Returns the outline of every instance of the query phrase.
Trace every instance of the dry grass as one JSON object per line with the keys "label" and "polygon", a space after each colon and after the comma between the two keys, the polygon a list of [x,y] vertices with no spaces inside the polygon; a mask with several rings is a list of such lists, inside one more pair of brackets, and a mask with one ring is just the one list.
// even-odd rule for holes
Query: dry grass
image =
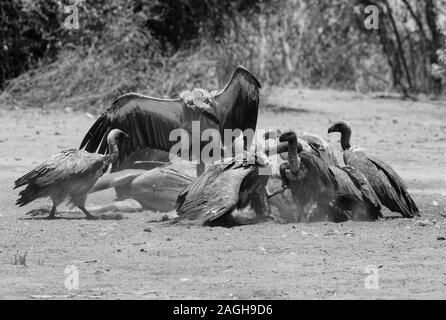
{"label": "dry grass", "polygon": [[[64,48],[56,61],[25,73],[10,81],[4,92],[0,96],[0,103],[11,107],[68,108],[93,112],[101,111],[108,107],[115,98],[124,93],[135,92],[161,97],[173,97],[183,90],[199,87],[215,89],[220,86],[235,65],[242,64],[254,72],[264,85],[316,86],[321,87],[331,86],[361,90],[370,87],[383,88],[364,81],[371,77],[369,70],[383,75],[382,57],[363,55],[360,47],[353,55],[352,43],[356,46],[355,40],[343,42],[327,51],[327,41],[314,40],[317,19],[322,19],[318,15],[307,17],[308,12],[314,14],[312,8],[302,5],[300,1],[293,0],[282,4],[271,13],[265,8],[262,14],[251,16],[238,15],[233,19],[238,22],[236,28],[229,28],[217,42],[205,36],[185,44],[183,48],[173,51],[163,47],[147,30],[144,24],[128,7],[118,19],[111,17],[103,34],[88,47]],[[363,64],[369,73],[363,72]],[[345,56],[345,52],[350,52],[350,56]]]}
{"label": "dry grass", "polygon": [[22,253],[19,251],[17,251],[14,255],[12,263],[14,265],[20,265],[26,267],[27,267],[26,263],[27,259],[27,251],[26,251],[23,253]]}
{"label": "dry grass", "polygon": [[110,52],[99,53],[96,49],[85,53],[80,51],[65,51],[56,62],[26,73],[11,81],[8,87],[0,96],[0,101],[7,105],[14,106],[36,107],[48,109],[57,108],[61,109],[66,108],[99,111],[109,106],[111,102],[121,94],[134,91],[162,97],[171,96],[185,89],[190,89],[195,86],[210,86],[216,89],[215,69],[212,62],[204,60],[199,56],[206,54],[206,47],[194,53],[183,51],[170,58],[166,58],[161,61],[164,67],[155,69],[149,61],[137,62],[123,60],[118,62]]}

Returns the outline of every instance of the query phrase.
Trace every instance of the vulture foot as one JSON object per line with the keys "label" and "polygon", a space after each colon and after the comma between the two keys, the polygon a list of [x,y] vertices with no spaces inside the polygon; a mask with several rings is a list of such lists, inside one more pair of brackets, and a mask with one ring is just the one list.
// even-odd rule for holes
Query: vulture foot
{"label": "vulture foot", "polygon": [[96,216],[94,216],[88,212],[88,211],[85,207],[79,206],[77,207],[82,211],[83,211],[86,216],[86,219],[89,220],[97,220],[100,219]]}

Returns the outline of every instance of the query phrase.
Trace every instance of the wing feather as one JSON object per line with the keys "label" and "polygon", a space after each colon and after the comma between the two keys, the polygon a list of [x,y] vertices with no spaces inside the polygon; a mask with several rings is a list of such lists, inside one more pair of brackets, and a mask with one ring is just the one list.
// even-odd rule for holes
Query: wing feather
{"label": "wing feather", "polygon": [[33,184],[43,188],[57,183],[73,176],[78,176],[80,177],[95,172],[103,167],[103,161],[102,156],[95,154],[91,154],[81,150],[73,149],[69,149],[57,154],[22,177],[15,181],[15,188],[17,188],[27,184]]}
{"label": "wing feather", "polygon": [[412,217],[419,213],[417,206],[407,191],[405,182],[402,179],[393,169],[393,168],[382,161],[368,155],[362,151],[344,151],[344,162],[347,164],[352,166],[364,174],[378,197],[382,204],[392,211],[401,213],[405,217]]}
{"label": "wing feather", "polygon": [[213,181],[209,184],[193,190],[194,192],[189,192],[176,210],[180,216],[180,221],[186,221],[191,224],[198,225],[204,225],[224,215],[232,212],[237,206],[239,195],[241,185],[246,176],[252,171],[253,167],[239,167],[224,171],[217,175]]}
{"label": "wing feather", "polygon": [[87,152],[97,152],[104,154],[108,149],[106,142],[107,135],[111,130],[117,128],[127,133],[131,136],[129,141],[122,141],[118,147],[120,151],[119,157],[115,166],[118,167],[134,152],[140,149],[147,148],[169,151],[172,146],[175,142],[169,141],[169,135],[172,130],[180,127],[180,118],[183,108],[182,103],[180,99],[159,99],[134,93],[130,93],[120,97],[112,103],[111,107],[100,116],[87,133],[81,143],[80,148],[84,148]]}
{"label": "wing feather", "polygon": [[370,161],[380,170],[386,175],[392,186],[394,190],[386,190],[393,199],[396,209],[406,217],[412,217],[419,214],[419,210],[414,201],[407,191],[407,185],[399,175],[395,172],[393,168],[382,161],[373,157],[368,156],[369,161]]}
{"label": "wing feather", "polygon": [[218,107],[217,116],[220,121],[220,131],[222,135],[224,129],[233,129],[237,128],[243,130],[250,128],[254,130],[256,129],[259,101],[259,90],[261,87],[259,82],[252,73],[242,66],[237,66],[233,73],[231,78],[224,88],[214,96]]}

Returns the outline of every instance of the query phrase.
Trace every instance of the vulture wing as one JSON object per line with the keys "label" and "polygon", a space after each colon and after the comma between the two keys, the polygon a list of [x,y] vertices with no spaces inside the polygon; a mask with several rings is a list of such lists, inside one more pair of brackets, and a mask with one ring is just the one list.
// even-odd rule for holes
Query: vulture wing
{"label": "vulture wing", "polygon": [[43,188],[49,186],[56,184],[61,181],[75,176],[81,177],[97,171],[104,165],[102,157],[96,154],[92,154],[76,149],[68,149],[57,154],[28,173],[15,181],[15,185],[14,189],[29,184],[33,184]]}
{"label": "vulture wing", "polygon": [[308,144],[313,150],[315,155],[316,155],[329,164],[338,166],[339,164],[336,157],[333,152],[330,146],[320,138],[316,136],[310,135],[306,135],[299,137],[301,139],[308,143]]}
{"label": "vulture wing", "polygon": [[[220,132],[223,137],[224,129],[239,129],[244,130],[249,128],[255,131],[257,122],[259,102],[259,94],[260,84],[253,74],[245,68],[241,66],[237,66],[233,73],[231,78],[224,88],[220,91],[216,93],[214,97],[216,101],[218,117],[220,121]],[[252,141],[248,141],[249,145]]]}
{"label": "vulture wing", "polygon": [[355,184],[352,180],[348,172],[342,168],[335,166],[329,166],[330,170],[330,172],[332,172],[336,186],[337,192],[344,194],[349,194],[359,200],[362,199],[362,195],[360,190]]}
{"label": "vulture wing", "polygon": [[373,157],[368,156],[368,160],[375,165],[377,169],[383,172],[386,176],[392,188],[387,184],[381,184],[377,191],[379,197],[384,196],[383,191],[386,195],[392,201],[386,201],[385,205],[389,207],[392,211],[396,211],[401,213],[405,217],[412,217],[415,215],[419,215],[419,211],[414,201],[411,197],[407,191],[407,187],[405,183],[399,175],[395,172],[393,168],[382,161]]}
{"label": "vulture wing", "polygon": [[118,160],[113,166],[119,167],[131,154],[141,149],[148,148],[162,150],[168,152],[172,146],[177,142],[169,140],[169,135],[172,130],[180,127],[180,118],[182,113],[183,107],[182,103],[180,99],[160,99],[133,93],[129,93],[122,96],[113,102],[110,108],[101,115],[86,134],[80,146],[89,152],[96,152],[104,154],[108,151],[107,136],[111,130],[116,128],[122,130],[130,135],[130,140],[122,141],[118,147],[120,151]]}
{"label": "vulture wing", "polygon": [[181,205],[177,207],[177,211],[180,216],[180,220],[186,220],[188,223],[196,225],[204,225],[224,215],[232,212],[237,206],[239,198],[239,193],[241,185],[246,176],[252,171],[252,167],[240,167],[224,171],[220,174],[208,185],[204,188],[200,188],[193,193],[188,193]]}
{"label": "vulture wing", "polygon": [[350,166],[346,166],[341,169],[347,172],[353,182],[356,186],[362,193],[362,198],[363,202],[367,205],[370,210],[370,214],[372,214],[374,219],[382,217],[381,208],[381,203],[378,197],[371,186],[364,174],[354,168]]}

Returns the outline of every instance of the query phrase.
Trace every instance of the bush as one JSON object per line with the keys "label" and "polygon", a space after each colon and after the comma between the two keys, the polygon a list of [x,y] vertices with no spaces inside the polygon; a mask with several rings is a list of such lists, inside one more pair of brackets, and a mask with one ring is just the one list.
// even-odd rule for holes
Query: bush
{"label": "bush", "polygon": [[[79,3],[80,30],[68,30],[62,27],[65,16],[63,6],[69,1],[51,0],[9,0],[0,3],[15,19],[0,21],[5,30],[3,40],[7,45],[0,49],[1,81],[15,77],[9,81],[1,97],[6,103],[24,106],[84,108],[102,110],[123,92],[136,91],[156,96],[175,96],[182,90],[198,86],[213,89],[220,87],[226,82],[235,65],[242,64],[252,70],[264,85],[292,85],[373,91],[390,90],[401,74],[392,63],[405,57],[414,65],[425,66],[417,63],[420,50],[410,59],[408,53],[393,56],[385,47],[384,40],[391,44],[395,42],[393,34],[365,31],[362,25],[364,19],[363,6],[372,0],[334,0],[330,2],[322,0],[206,0],[111,0],[86,0]],[[407,31],[409,44],[403,46],[404,51],[412,45],[421,46],[416,33]],[[403,13],[397,10],[398,30],[409,30]],[[411,74],[421,77],[426,75],[414,69]],[[389,27],[388,19],[383,26]]]}

